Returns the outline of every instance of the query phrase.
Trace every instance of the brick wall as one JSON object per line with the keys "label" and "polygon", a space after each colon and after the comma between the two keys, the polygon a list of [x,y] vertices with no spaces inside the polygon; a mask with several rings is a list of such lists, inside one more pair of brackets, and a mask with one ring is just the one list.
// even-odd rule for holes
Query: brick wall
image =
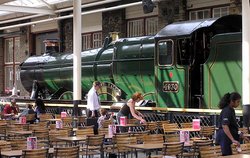
{"label": "brick wall", "polygon": [[158,27],[159,30],[163,28],[168,24],[172,23],[173,22],[186,20],[186,2],[182,0],[174,0],[176,1],[170,0],[166,0],[164,1],[160,1],[158,4],[158,15],[159,19],[158,20],[159,22]]}
{"label": "brick wall", "polygon": [[121,9],[119,10],[111,11],[107,12],[103,12],[102,17],[103,22],[102,20],[103,35],[103,39],[108,36],[110,32],[119,32],[119,37],[126,37],[126,26],[125,13],[125,9]]}

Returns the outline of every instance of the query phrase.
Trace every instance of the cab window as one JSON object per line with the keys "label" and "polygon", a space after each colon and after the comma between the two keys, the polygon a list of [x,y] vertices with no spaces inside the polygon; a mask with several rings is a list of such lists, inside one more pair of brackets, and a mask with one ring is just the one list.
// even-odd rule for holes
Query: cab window
{"label": "cab window", "polygon": [[165,40],[163,41],[159,41],[158,44],[158,64],[161,65],[172,65],[173,61],[173,42],[170,40]]}

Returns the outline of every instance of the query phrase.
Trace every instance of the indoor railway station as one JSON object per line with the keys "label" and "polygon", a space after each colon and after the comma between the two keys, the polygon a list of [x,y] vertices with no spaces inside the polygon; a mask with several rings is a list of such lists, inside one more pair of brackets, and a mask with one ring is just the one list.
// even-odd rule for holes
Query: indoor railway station
{"label": "indoor railway station", "polygon": [[250,54],[250,22],[248,16],[250,12],[250,0],[244,0],[174,0],[36,0],[0,0],[0,109],[1,113],[0,126],[0,157],[44,158],[48,157],[59,158],[97,157],[102,158],[130,157],[147,158],[208,158],[212,157],[239,158],[250,158]]}

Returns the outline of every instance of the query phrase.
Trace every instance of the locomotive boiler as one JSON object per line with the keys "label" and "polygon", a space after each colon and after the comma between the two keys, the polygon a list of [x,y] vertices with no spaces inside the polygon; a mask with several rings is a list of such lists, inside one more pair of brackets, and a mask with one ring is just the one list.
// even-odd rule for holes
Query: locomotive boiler
{"label": "locomotive boiler", "polygon": [[[81,69],[82,77],[81,77],[83,100],[85,95],[91,87],[93,81],[97,80],[101,81],[103,85],[100,93],[103,100],[126,99],[130,97],[134,92],[138,91],[143,93],[146,99],[155,101],[158,107],[189,108],[216,108],[220,98],[224,93],[234,91],[241,92],[241,32],[242,24],[240,15],[229,15],[220,18],[178,22],[167,25],[154,36],[148,36],[128,38],[122,38],[115,41],[106,38],[102,48],[89,50],[81,52]],[[35,89],[39,91],[46,98],[52,98],[57,99],[68,96],[65,94],[71,94],[73,89],[73,57],[71,53],[49,52],[41,56],[31,56],[20,65],[20,75],[21,81],[26,90],[30,92]]]}

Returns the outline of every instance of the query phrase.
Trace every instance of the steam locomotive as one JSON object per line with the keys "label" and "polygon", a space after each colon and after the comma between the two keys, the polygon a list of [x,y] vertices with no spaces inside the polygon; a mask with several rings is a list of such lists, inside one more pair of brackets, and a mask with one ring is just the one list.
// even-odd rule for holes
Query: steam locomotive
{"label": "steam locomotive", "polygon": [[[148,36],[128,38],[122,38],[112,42],[109,37],[104,40],[104,44],[102,48],[88,50],[81,53],[81,67],[82,99],[91,87],[93,81],[97,80],[101,81],[103,85],[100,93],[103,100],[128,99],[134,92],[138,91],[143,93],[146,99],[155,101],[159,107],[185,108],[206,108],[216,109],[220,98],[227,92],[236,91],[240,93],[242,89],[241,78],[242,67],[241,60],[241,39],[242,19],[240,15],[230,15],[219,18],[207,19],[192,21],[185,21],[173,23],[168,25],[161,30],[154,36]],[[26,90],[30,92],[39,92],[45,98],[50,98],[57,99],[61,98],[68,99],[73,90],[73,55],[70,53],[62,53],[50,51],[40,56],[31,56],[20,65],[20,75],[21,81]]]}

